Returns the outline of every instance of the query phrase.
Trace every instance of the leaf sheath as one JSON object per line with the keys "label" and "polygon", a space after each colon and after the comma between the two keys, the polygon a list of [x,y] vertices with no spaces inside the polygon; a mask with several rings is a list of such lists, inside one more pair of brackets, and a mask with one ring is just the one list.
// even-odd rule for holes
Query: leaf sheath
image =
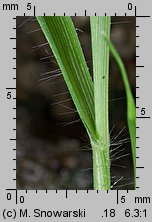
{"label": "leaf sheath", "polygon": [[91,16],[90,19],[91,24],[92,50],[93,64],[94,86],[95,110],[95,120],[96,128],[98,139],[95,143],[92,143],[93,153],[93,161],[94,185],[94,189],[105,190],[110,190],[110,166],[109,149],[110,145],[109,130],[109,90],[109,48],[105,42],[102,34],[105,33],[108,39],[110,36],[110,17],[98,16]]}

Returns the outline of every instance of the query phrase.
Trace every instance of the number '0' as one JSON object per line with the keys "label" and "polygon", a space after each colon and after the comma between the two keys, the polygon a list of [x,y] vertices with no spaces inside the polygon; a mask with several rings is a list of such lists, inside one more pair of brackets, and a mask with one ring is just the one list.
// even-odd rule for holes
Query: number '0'
{"label": "number '0'", "polygon": [[128,10],[132,10],[132,3],[128,3]]}

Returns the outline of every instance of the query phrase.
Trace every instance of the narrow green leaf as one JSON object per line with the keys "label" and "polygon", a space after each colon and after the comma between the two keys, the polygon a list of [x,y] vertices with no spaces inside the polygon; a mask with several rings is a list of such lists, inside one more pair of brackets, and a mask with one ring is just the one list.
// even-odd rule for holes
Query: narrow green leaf
{"label": "narrow green leaf", "polygon": [[110,16],[91,16],[90,18],[91,30],[92,50],[93,64],[94,86],[95,111],[95,118],[96,128],[98,139],[95,143],[92,143],[93,152],[94,184],[94,189],[105,190],[110,190],[110,158],[109,149],[110,145],[109,130],[109,48],[104,40],[102,33],[106,33],[107,38],[110,38]]}
{"label": "narrow green leaf", "polygon": [[94,101],[93,84],[83,53],[74,25],[70,16],[49,16],[45,17],[41,16],[38,16],[37,19],[51,48],[55,56],[59,66],[62,72],[67,85],[78,112],[90,136],[94,139],[96,138],[95,124],[94,105]]}
{"label": "narrow green leaf", "polygon": [[134,169],[134,185],[136,188],[136,112],[135,103],[130,86],[127,75],[126,70],[124,66],[123,62],[117,51],[113,45],[109,40],[105,34],[103,35],[105,39],[105,40],[109,47],[114,57],[117,62],[120,69],[125,87],[127,99],[127,117],[129,130],[131,142],[132,149],[132,153]]}

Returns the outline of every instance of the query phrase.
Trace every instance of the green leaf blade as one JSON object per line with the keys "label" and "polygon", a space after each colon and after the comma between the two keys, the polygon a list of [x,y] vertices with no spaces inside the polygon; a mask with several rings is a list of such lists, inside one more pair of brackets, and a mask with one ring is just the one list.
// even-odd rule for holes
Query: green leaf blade
{"label": "green leaf blade", "polygon": [[120,69],[123,81],[124,82],[127,99],[127,117],[129,132],[131,141],[132,155],[133,160],[134,176],[134,186],[136,189],[136,111],[135,102],[132,93],[131,89],[127,75],[127,73],[125,67],[121,58],[117,51],[113,45],[109,40],[105,34],[104,37],[104,38],[112,53]]}
{"label": "green leaf blade", "polygon": [[96,137],[95,125],[94,104],[94,100],[93,83],[82,51],[71,17],[67,16],[57,16],[53,17],[49,16],[46,17],[38,16],[37,19],[53,52],[55,56],[65,80],[74,102],[78,112],[89,134],[94,138]]}

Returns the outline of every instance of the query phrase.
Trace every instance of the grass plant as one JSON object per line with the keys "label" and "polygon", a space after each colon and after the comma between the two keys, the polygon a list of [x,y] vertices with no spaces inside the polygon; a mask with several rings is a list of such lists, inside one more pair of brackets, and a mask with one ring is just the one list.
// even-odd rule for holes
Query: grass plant
{"label": "grass plant", "polygon": [[89,136],[92,148],[93,166],[93,172],[94,190],[108,190],[111,188],[110,175],[110,158],[109,149],[110,145],[109,130],[109,110],[108,106],[109,100],[109,51],[110,49],[120,68],[126,91],[127,99],[127,103],[128,123],[131,141],[134,170],[136,165],[135,160],[135,106],[134,101],[128,80],[125,68],[119,55],[110,40],[110,16],[102,17],[100,16],[90,17],[92,49],[93,69],[93,81],[88,69],[80,43],[74,25],[70,16],[38,16],[37,19],[52,50],[60,68],[76,108]]}

